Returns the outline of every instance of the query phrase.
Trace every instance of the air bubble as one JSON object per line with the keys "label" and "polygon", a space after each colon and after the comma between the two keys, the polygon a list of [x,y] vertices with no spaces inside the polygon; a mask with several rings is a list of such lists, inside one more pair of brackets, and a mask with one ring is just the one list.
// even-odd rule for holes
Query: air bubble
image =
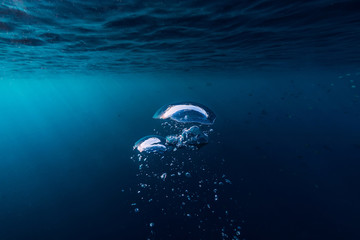
{"label": "air bubble", "polygon": [[153,119],[167,119],[169,118],[175,121],[185,123],[197,123],[210,125],[214,123],[216,116],[210,109],[203,105],[197,103],[187,102],[181,102],[183,103],[172,104],[166,105],[162,107],[154,114]]}
{"label": "air bubble", "polygon": [[168,173],[163,173],[161,176],[161,178],[164,182],[166,180],[167,174]]}
{"label": "air bubble", "polygon": [[[134,149],[136,149],[140,152],[146,152],[148,153],[153,152],[163,152],[167,150],[167,148],[165,144],[165,140],[163,137],[155,135],[151,135],[142,138],[136,142],[133,148]],[[139,162],[141,160],[140,156],[139,158]]]}

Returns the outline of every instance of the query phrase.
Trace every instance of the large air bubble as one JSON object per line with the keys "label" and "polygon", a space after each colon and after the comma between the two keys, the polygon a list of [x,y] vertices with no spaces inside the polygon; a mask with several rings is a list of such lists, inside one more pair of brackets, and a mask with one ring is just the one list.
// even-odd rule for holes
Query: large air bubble
{"label": "large air bubble", "polygon": [[164,152],[168,149],[167,148],[165,144],[166,140],[163,137],[155,135],[151,135],[142,138],[136,142],[133,148],[133,149],[137,149],[138,151],[142,153],[143,152],[149,153],[154,152]]}
{"label": "large air bubble", "polygon": [[205,106],[197,103],[189,102],[181,102],[183,103],[172,104],[166,105],[162,107],[154,114],[153,119],[167,119],[169,118],[178,122],[187,123],[197,123],[210,125],[214,123],[216,117],[215,113]]}

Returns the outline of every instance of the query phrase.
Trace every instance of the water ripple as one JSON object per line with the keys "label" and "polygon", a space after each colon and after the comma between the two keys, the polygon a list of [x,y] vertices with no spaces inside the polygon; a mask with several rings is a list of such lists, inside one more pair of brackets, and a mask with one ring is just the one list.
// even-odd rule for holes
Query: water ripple
{"label": "water ripple", "polygon": [[124,0],[94,1],[77,0],[73,1],[65,0],[45,1],[25,0],[21,1],[5,0],[0,6],[0,53],[3,69],[7,70],[54,69],[73,71],[91,70],[134,71],[180,70],[203,69],[252,68],[279,66],[296,66],[300,64],[314,64],[331,66],[341,64],[358,64],[360,59],[360,17],[359,13],[360,1],[315,0],[306,2],[298,0],[289,2],[264,0],[250,1],[214,1],[196,0],[179,2],[175,1]]}

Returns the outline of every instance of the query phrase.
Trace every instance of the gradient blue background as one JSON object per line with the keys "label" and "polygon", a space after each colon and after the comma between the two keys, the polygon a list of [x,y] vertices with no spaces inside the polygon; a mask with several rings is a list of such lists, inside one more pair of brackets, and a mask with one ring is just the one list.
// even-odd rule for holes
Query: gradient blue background
{"label": "gradient blue background", "polygon": [[184,2],[128,1],[2,1],[0,5],[0,240],[45,239],[146,239],[147,228],[139,216],[134,215],[130,206],[133,199],[129,187],[137,183],[135,176],[137,167],[130,159],[133,143],[160,126],[160,122],[150,118],[161,105],[178,101],[195,101],[206,105],[216,113],[215,133],[209,144],[199,150],[201,154],[226,160],[223,170],[233,182],[230,194],[239,204],[238,218],[242,221],[242,239],[293,239],[359,239],[360,209],[359,173],[360,167],[360,51],[360,30],[359,3],[355,1],[294,1],[290,4],[285,1],[193,1]]}

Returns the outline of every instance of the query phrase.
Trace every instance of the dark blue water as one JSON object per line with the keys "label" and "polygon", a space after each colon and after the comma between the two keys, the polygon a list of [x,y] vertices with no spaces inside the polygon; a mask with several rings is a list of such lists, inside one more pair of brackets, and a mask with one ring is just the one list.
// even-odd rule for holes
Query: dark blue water
{"label": "dark blue water", "polygon": [[[236,239],[221,237],[221,227],[229,228],[230,221],[241,227],[239,239],[295,239],[359,239],[360,209],[359,173],[360,157],[360,5],[358,1],[224,1],[37,1],[5,0],[0,2],[0,240],[128,239]],[[134,143],[143,136],[154,134],[167,135],[170,130],[162,128],[163,121],[151,118],[162,105],[180,101],[192,101],[202,103],[214,111],[217,117],[208,144],[194,151],[182,149],[170,154],[177,160],[185,162],[185,167],[193,176],[176,182],[148,179],[157,188],[137,194],[140,181],[138,163],[132,160]],[[233,183],[219,188],[219,202],[214,205],[215,213],[202,213],[196,217],[201,204],[213,201],[213,188],[197,190],[198,180],[212,179],[224,173]],[[167,189],[179,187],[201,196],[201,201],[188,201],[186,211],[192,217],[184,216],[184,209],[178,207],[178,198],[165,198],[173,193]],[[145,204],[141,197],[160,200],[154,205]],[[138,204],[140,212],[134,213],[133,202]],[[156,168],[165,168],[158,160]],[[199,220],[204,221],[199,229]],[[199,171],[205,165],[206,171]]]}

